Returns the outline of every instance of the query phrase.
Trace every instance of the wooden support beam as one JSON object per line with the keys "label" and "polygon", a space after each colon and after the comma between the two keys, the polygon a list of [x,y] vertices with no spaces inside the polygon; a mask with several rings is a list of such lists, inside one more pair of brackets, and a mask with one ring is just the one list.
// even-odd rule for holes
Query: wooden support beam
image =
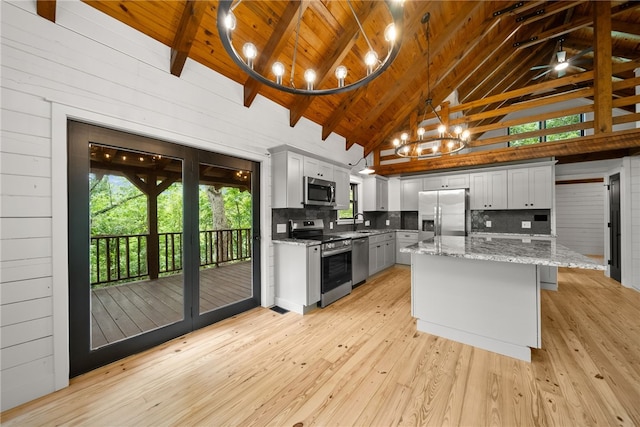
{"label": "wooden support beam", "polygon": [[[287,44],[288,40],[284,35],[293,32],[297,22],[297,16],[304,13],[309,4],[308,1],[290,0],[287,5],[266,45],[254,64],[254,69],[261,74],[265,71],[269,63],[273,58],[278,56]],[[255,99],[262,84],[249,76],[245,82],[244,87],[244,106],[249,108]]]}
{"label": "wooden support beam", "polygon": [[171,51],[170,70],[171,74],[175,76],[180,77],[183,68],[192,46],[208,3],[207,1],[197,0],[187,0],[178,28],[175,35]]}
{"label": "wooden support beam", "polygon": [[612,128],[612,69],[611,54],[612,50],[611,31],[611,5],[609,0],[601,0],[594,3],[593,9],[595,26],[595,46],[594,53],[595,57],[594,66],[594,102],[595,106],[594,115],[594,133],[598,134],[611,132]]}
{"label": "wooden support beam", "polygon": [[467,154],[450,155],[437,158],[386,165],[375,164],[376,173],[380,175],[396,175],[402,173],[416,173],[446,169],[465,168],[532,159],[578,155],[607,151],[640,147],[640,128],[626,131],[588,136],[566,140],[550,142],[518,147],[510,147],[491,150],[474,152]]}
{"label": "wooden support beam", "polygon": [[37,13],[38,15],[55,23],[56,17],[56,0],[37,0]]}

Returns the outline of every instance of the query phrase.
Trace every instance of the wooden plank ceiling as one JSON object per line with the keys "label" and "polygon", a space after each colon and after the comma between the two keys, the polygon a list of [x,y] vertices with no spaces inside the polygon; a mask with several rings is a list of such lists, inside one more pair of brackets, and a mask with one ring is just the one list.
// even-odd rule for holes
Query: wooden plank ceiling
{"label": "wooden plank ceiling", "polygon": [[[395,61],[380,77],[363,87],[343,94],[308,97],[289,94],[261,84],[250,78],[230,59],[221,44],[217,30],[218,1],[174,0],[143,1],[119,0],[84,0],[87,4],[172,48],[171,62],[166,69],[179,78],[188,57],[245,86],[244,103],[249,109],[257,93],[290,110],[290,125],[295,126],[302,116],[321,125],[323,139],[333,132],[346,138],[346,149],[355,144],[362,145],[365,154],[374,153],[377,161],[381,150],[388,149],[392,138],[415,123],[424,113],[426,98],[431,97],[436,107],[456,92],[458,103],[470,103],[557,78],[555,70],[539,76],[555,63],[557,50],[564,49],[571,65],[566,71],[567,76],[594,71],[594,61],[596,4],[603,3],[612,11],[602,49],[609,66],[640,59],[640,1],[593,2],[589,1],[405,1],[401,51]],[[312,67],[320,71],[319,86],[334,86],[333,70],[327,65],[340,61],[352,72],[362,68],[360,60],[367,48],[347,1],[265,1],[243,0],[234,10],[238,23],[233,42],[240,49],[244,40],[252,40],[259,52],[255,69],[266,69],[276,60],[291,64],[298,16],[302,16],[297,56],[298,70]],[[381,35],[390,18],[383,1],[351,0],[351,5],[359,17],[365,32],[376,49],[383,51]],[[607,138],[602,138],[598,151],[618,150],[634,147],[639,138],[625,135],[607,147]],[[55,21],[55,0],[38,0],[38,14]],[[511,160],[513,153],[499,156],[473,153],[477,164]],[[635,94],[635,86],[620,85],[613,88],[610,98],[627,98]],[[565,150],[559,149],[552,155],[580,157],[580,143]],[[430,48],[427,56],[426,27],[421,18],[430,12]],[[472,126],[487,126],[501,118],[495,117],[468,124]],[[633,70],[626,70],[613,79],[631,79]],[[394,174],[405,172],[405,166],[400,165],[388,170]],[[494,104],[474,109],[475,114],[500,105]],[[593,153],[594,143],[585,144],[584,154]],[[440,160],[447,167],[455,167],[455,160]],[[296,84],[302,86],[302,71],[298,71]],[[406,172],[416,172],[416,164],[406,166]],[[534,147],[530,158],[541,157]]]}

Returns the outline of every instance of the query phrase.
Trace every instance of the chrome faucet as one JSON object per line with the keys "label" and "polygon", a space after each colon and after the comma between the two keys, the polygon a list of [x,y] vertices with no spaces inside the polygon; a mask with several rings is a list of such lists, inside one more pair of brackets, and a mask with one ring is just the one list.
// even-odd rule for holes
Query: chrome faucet
{"label": "chrome faucet", "polygon": [[363,221],[364,219],[365,218],[363,213],[357,212],[359,213],[354,214],[353,221],[353,231],[355,232],[357,228],[356,220],[359,215],[362,216]]}

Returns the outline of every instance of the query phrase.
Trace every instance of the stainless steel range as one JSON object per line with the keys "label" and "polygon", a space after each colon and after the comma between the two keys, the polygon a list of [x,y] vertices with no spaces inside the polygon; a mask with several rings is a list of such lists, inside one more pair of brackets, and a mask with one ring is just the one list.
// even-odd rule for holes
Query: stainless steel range
{"label": "stainless steel range", "polygon": [[324,235],[324,224],[322,218],[313,220],[302,220],[290,221],[290,238],[300,239],[317,240],[322,241],[321,248],[321,295],[320,306],[324,307],[341,298],[351,293],[352,287],[352,244],[351,239],[333,235]]}

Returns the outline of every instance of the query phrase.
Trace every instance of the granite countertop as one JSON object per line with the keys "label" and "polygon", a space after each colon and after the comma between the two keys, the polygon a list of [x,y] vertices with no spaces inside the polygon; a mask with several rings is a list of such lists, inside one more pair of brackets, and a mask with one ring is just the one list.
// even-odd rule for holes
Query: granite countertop
{"label": "granite countertop", "polygon": [[[353,239],[360,238],[364,238],[380,234],[399,231],[404,232],[417,232],[417,230],[391,229],[359,229],[361,230],[343,232],[329,233],[326,235],[335,235],[340,237]],[[299,239],[287,238],[274,239],[271,243],[280,244],[287,244],[305,246],[317,245],[321,243],[316,240]]]}
{"label": "granite countertop", "polygon": [[470,259],[563,267],[605,270],[606,266],[557,243],[552,236],[538,237],[523,237],[507,236],[491,237],[471,236],[440,236],[424,240],[412,245],[400,249],[400,252],[419,254],[454,257]]}

